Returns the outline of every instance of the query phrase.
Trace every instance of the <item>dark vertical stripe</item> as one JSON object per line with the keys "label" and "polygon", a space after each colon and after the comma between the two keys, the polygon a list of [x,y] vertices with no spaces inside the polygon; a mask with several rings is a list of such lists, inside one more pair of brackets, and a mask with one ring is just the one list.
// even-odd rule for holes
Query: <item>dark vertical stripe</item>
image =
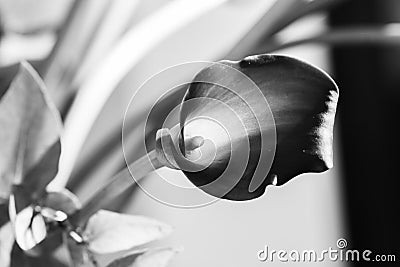
{"label": "dark vertical stripe", "polygon": [[[339,117],[341,124],[342,155],[344,170],[343,178],[346,190],[347,200],[347,210],[351,235],[350,246],[359,249],[369,249],[376,253],[393,254],[399,251],[399,206],[398,182],[400,178],[399,169],[400,136],[398,132],[400,121],[400,43],[399,46],[375,47],[362,46],[358,47],[338,47],[333,50],[333,55],[335,70],[335,78],[340,88]],[[331,13],[331,25],[337,26],[385,23],[400,21],[400,0],[352,0],[334,9]],[[358,262],[353,266],[364,266],[366,262]],[[397,264],[400,259],[398,253]]]}

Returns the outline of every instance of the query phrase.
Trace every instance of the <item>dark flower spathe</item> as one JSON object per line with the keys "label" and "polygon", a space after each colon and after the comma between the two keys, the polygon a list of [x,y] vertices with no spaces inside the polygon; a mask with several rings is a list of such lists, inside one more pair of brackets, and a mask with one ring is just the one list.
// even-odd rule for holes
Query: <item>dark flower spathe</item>
{"label": "dark flower spathe", "polygon": [[[200,71],[189,88],[183,100],[181,111],[181,131],[172,130],[172,139],[175,144],[179,141],[181,150],[186,157],[179,157],[176,152],[172,153],[173,149],[162,146],[168,160],[173,161],[172,165],[183,170],[186,176],[197,186],[206,192],[217,197],[234,200],[244,200],[256,198],[263,194],[267,185],[272,184],[282,185],[296,176],[308,172],[323,172],[333,166],[332,157],[333,128],[338,96],[338,89],[335,83],[326,73],[311,65],[296,59],[284,56],[266,55],[247,57],[239,62],[223,61],[212,65]],[[199,148],[202,156],[193,161],[198,155],[188,148],[189,140],[197,136],[204,137],[205,141]],[[222,131],[217,141],[207,147],[207,134]],[[263,164],[267,166],[261,174],[263,179],[255,183],[256,187],[252,186],[252,180]],[[164,131],[158,135],[165,137],[169,135]],[[249,151],[248,156],[244,157],[246,146]],[[204,120],[212,120],[217,123],[208,123]],[[245,160],[245,168],[240,166]],[[194,123],[202,119],[202,123]],[[250,79],[255,85],[249,84]],[[158,141],[159,151],[161,146]]]}

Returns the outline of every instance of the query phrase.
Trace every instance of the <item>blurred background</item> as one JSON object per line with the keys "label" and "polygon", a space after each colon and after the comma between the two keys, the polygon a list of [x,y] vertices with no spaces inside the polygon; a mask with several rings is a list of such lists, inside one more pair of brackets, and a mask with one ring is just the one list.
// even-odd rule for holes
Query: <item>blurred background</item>
{"label": "blurred background", "polygon": [[[68,178],[68,188],[84,202],[113,175],[126,166],[121,143],[122,122],[130,99],[134,93],[148,78],[168,67],[191,61],[214,61],[222,59],[239,59],[247,55],[270,52],[298,57],[323,69],[333,76],[341,90],[335,133],[335,167],[324,174],[304,174],[281,187],[269,187],[265,195],[257,200],[237,203],[221,200],[209,206],[196,209],[181,209],[167,206],[154,200],[137,188],[131,188],[108,208],[135,214],[142,214],[168,223],[174,227],[174,233],[159,244],[184,248],[170,266],[259,266],[270,264],[257,260],[257,253],[267,245],[272,249],[299,250],[312,249],[319,251],[334,247],[338,238],[345,238],[352,249],[369,249],[377,253],[396,254],[398,199],[395,195],[397,150],[400,146],[397,128],[399,110],[400,28],[396,23],[400,21],[400,2],[395,0],[201,0],[0,0],[1,39],[0,44],[0,66],[6,67],[27,59],[39,71],[64,118],[65,126],[62,160],[58,180]],[[170,85],[189,78],[187,73],[180,73],[159,83],[140,106],[129,108],[125,153],[133,160],[145,154],[138,145],[145,137],[138,129],[144,122],[143,110],[168,89]],[[164,175],[185,183],[187,179],[179,172],[161,169]],[[148,186],[161,193],[165,190],[151,176],[145,179]],[[329,262],[316,263],[316,265],[351,266],[365,263]],[[305,266],[309,263],[293,263],[297,266]]]}

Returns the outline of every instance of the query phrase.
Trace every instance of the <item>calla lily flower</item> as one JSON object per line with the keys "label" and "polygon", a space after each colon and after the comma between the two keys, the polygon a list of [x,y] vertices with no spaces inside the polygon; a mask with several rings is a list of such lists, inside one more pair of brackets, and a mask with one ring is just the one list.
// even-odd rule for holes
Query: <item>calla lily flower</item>
{"label": "calla lily flower", "polygon": [[[210,64],[199,72],[189,84],[181,85],[155,105],[158,115],[162,109],[164,114],[156,117],[152,127],[158,129],[155,140],[155,149],[149,150],[147,154],[131,163],[113,177],[107,185],[93,195],[88,203],[77,213],[70,218],[75,225],[84,225],[92,215],[132,185],[132,177],[137,185],[149,173],[161,167],[167,167],[183,171],[193,184],[211,196],[237,201],[253,199],[262,195],[268,185],[282,185],[302,173],[326,171],[333,166],[332,157],[333,130],[338,94],[338,89],[334,81],[323,71],[302,61],[290,57],[273,55],[250,56],[240,61],[222,61]],[[161,119],[174,113],[179,108],[179,123],[170,129],[163,128],[169,119]],[[183,97],[181,105],[176,108],[176,97]]]}
{"label": "calla lily flower", "polygon": [[290,57],[273,55],[250,56],[240,61],[221,61],[206,68],[199,72],[189,87],[182,103],[180,114],[180,125],[171,129],[160,129],[157,134],[156,150],[160,162],[169,167],[182,170],[192,183],[207,193],[220,198],[235,200],[246,200],[256,198],[262,195],[269,184],[282,185],[302,173],[326,171],[333,166],[332,149],[334,120],[338,98],[338,89],[334,81],[323,71],[307,63]]}

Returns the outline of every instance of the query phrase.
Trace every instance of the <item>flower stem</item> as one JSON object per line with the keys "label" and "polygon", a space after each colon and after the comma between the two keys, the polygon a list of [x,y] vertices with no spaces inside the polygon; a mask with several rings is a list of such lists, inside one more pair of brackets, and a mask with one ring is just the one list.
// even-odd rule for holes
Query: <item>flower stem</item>
{"label": "flower stem", "polygon": [[[143,178],[149,173],[164,166],[179,170],[179,167],[175,160],[178,156],[176,151],[177,147],[173,140],[177,141],[177,139],[179,132],[179,125],[171,129],[175,138],[171,137],[171,132],[167,129],[161,129],[157,132],[156,139],[156,148],[134,162],[126,168],[115,175],[109,183],[96,192],[84,206],[76,213],[71,216],[70,223],[76,227],[80,227],[84,226],[91,216],[99,210],[111,202],[115,198]],[[196,136],[195,137],[187,138],[184,145],[187,151],[191,151],[196,149],[203,145],[204,141],[202,137]],[[181,158],[180,162],[189,162]],[[132,169],[135,173],[130,173]]]}
{"label": "flower stem", "polygon": [[[91,216],[114,199],[116,197],[135,184],[149,173],[163,166],[158,159],[156,151],[153,150],[142,157],[123,170],[116,174],[108,184],[94,194],[94,196],[76,213],[71,218],[71,222],[76,226],[83,226]],[[130,170],[135,170],[133,178],[130,171]]]}

